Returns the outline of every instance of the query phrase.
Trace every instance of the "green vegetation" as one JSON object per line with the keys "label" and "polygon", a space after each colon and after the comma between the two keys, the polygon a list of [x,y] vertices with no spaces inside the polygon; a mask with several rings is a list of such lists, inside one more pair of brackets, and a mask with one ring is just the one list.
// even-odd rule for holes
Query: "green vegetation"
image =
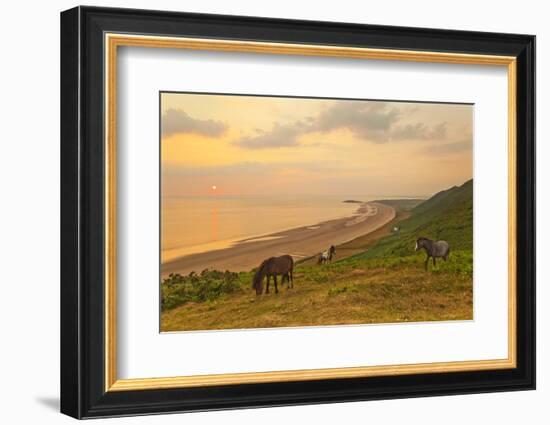
{"label": "green vegetation", "polygon": [[[279,283],[279,294],[272,293],[257,297],[251,287],[253,271],[240,273],[209,271],[186,276],[172,275],[161,283],[162,304],[161,327],[164,331],[325,325],[445,320],[467,320],[472,318],[473,304],[472,274],[473,270],[472,237],[473,233],[472,196],[472,180],[460,186],[444,191],[423,202],[394,204],[398,214],[395,220],[377,231],[336,248],[340,255],[347,245],[350,256],[330,264],[320,266],[308,261],[297,264],[294,275],[295,286],[292,290]],[[425,252],[414,253],[415,240],[419,236],[447,240],[452,247],[448,262],[438,259],[436,267],[430,261],[429,272],[424,271]],[[400,227],[399,233],[394,234],[391,229],[397,222]]]}
{"label": "green vegetation", "polygon": [[207,269],[198,274],[191,272],[188,276],[183,276],[179,274],[170,274],[168,278],[164,279],[161,285],[161,302],[162,310],[168,310],[188,302],[202,302],[214,300],[226,294],[230,294],[242,290],[242,282],[241,278],[248,277],[248,273],[236,273],[228,271],[223,272]]}
{"label": "green vegetation", "polygon": [[279,295],[272,292],[268,295],[257,296],[251,288],[251,273],[247,274],[250,280],[244,280],[240,290],[203,302],[190,302],[163,312],[161,316],[161,330],[166,331],[257,328],[354,324],[411,322],[450,320],[468,320],[472,318],[472,303],[473,297],[471,277],[445,268],[449,266],[438,263],[434,271],[424,272],[421,262],[408,261],[404,264],[384,264],[382,259],[369,260],[352,259],[322,266],[301,266],[296,269],[294,289],[288,289],[286,284],[279,286]]}
{"label": "green vegetation", "polygon": [[411,198],[407,198],[405,199],[401,199],[379,200],[373,202],[383,203],[392,207],[398,212],[403,211],[410,211],[420,204],[425,201],[425,199]]}
{"label": "green vegetation", "polygon": [[442,239],[448,241],[451,247],[451,259],[457,252],[463,252],[459,256],[466,259],[469,251],[471,257],[473,246],[473,181],[469,180],[460,187],[455,187],[438,193],[431,198],[415,207],[411,211],[411,216],[399,223],[400,227],[399,235],[389,235],[382,238],[371,248],[357,256],[364,259],[383,258],[391,260],[395,257],[399,258],[413,254],[416,239],[421,236],[436,240]]}

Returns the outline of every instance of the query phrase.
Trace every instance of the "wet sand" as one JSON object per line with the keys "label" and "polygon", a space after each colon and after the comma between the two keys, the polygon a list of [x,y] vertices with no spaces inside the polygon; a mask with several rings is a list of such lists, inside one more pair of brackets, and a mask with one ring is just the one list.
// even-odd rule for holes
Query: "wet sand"
{"label": "wet sand", "polygon": [[297,261],[317,254],[325,250],[331,245],[339,245],[374,231],[392,220],[396,214],[395,210],[390,206],[375,202],[368,202],[360,205],[356,213],[352,216],[296,228],[256,238],[250,238],[237,242],[231,247],[207,252],[188,255],[163,263],[161,267],[161,273],[163,277],[171,273],[187,274],[192,271],[199,272],[207,268],[220,270],[243,271],[248,271],[257,266],[265,259],[274,256],[289,254]]}

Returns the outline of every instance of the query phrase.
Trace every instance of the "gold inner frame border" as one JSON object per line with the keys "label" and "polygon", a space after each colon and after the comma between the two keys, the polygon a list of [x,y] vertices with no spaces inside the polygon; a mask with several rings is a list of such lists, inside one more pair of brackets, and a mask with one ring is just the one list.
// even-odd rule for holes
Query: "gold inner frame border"
{"label": "gold inner frame border", "polygon": [[[265,42],[155,36],[106,33],[104,37],[105,57],[105,94],[104,136],[105,158],[105,269],[104,278],[105,300],[105,368],[104,373],[105,391],[126,391],[260,383],[401,375],[506,369],[515,368],[517,364],[516,351],[517,326],[516,315],[516,272],[517,250],[516,215],[516,91],[517,81],[515,56],[504,56],[401,50]],[[117,75],[117,53],[120,46],[234,52],[331,57],[459,64],[503,66],[507,68],[508,80],[508,358],[502,359],[372,366],[206,375],[143,378],[135,379],[118,379],[116,370],[117,358],[116,287],[116,195]]]}

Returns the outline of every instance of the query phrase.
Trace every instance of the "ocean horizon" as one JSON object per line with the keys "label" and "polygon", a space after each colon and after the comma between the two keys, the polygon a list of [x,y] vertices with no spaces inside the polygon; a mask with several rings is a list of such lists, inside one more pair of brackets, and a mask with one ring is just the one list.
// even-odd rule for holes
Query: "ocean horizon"
{"label": "ocean horizon", "polygon": [[227,248],[239,241],[250,239],[257,240],[271,234],[303,226],[312,226],[330,220],[353,216],[359,208],[358,204],[343,202],[347,200],[367,202],[379,199],[395,199],[403,197],[372,195],[351,196],[333,195],[321,195],[307,196],[303,195],[273,196],[216,196],[195,196],[163,197],[161,212],[162,217],[161,234],[161,262],[166,262],[187,255]]}

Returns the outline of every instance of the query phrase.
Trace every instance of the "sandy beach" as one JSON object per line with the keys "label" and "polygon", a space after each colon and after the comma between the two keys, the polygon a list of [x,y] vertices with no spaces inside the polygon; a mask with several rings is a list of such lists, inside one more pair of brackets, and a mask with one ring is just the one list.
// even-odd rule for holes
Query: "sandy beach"
{"label": "sandy beach", "polygon": [[325,250],[331,245],[338,245],[374,231],[390,221],[395,217],[395,211],[391,206],[374,202],[360,204],[354,215],[347,217],[287,230],[256,238],[244,239],[227,248],[189,255],[166,262],[161,267],[161,273],[164,277],[171,273],[187,274],[192,271],[199,272],[207,268],[220,270],[243,271],[248,271],[260,264],[265,258],[287,254],[291,255],[296,261],[309,257]]}

